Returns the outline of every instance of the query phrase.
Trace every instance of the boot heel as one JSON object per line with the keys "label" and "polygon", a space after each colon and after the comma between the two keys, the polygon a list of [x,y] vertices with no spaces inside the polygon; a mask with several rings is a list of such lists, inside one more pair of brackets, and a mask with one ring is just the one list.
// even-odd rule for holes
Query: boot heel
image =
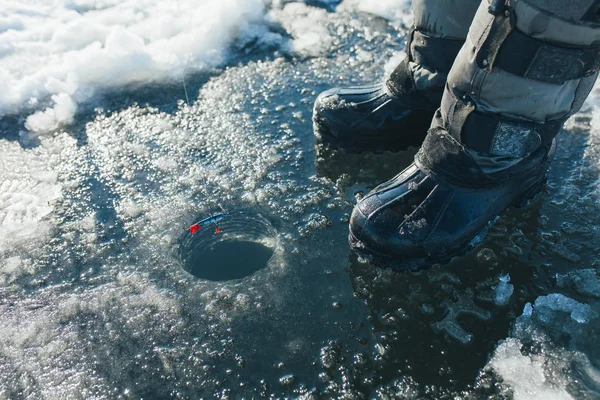
{"label": "boot heel", "polygon": [[531,200],[540,192],[547,182],[547,176],[544,176],[543,178],[537,181],[528,188],[518,197],[517,197],[513,203],[513,206],[517,208],[522,208],[528,205]]}

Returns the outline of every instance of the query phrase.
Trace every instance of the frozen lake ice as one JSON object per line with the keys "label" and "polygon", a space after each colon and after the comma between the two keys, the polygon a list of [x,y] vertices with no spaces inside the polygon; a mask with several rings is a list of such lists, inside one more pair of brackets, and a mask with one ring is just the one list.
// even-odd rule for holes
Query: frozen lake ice
{"label": "frozen lake ice", "polygon": [[[579,114],[566,123],[545,192],[523,210],[508,209],[490,230],[488,237],[470,255],[419,273],[399,273],[375,267],[348,252],[347,219],[357,198],[410,163],[415,149],[403,153],[349,154],[316,146],[311,124],[312,103],[319,92],[333,85],[359,84],[381,79],[401,54],[410,20],[408,0],[295,2],[254,0],[163,3],[158,1],[70,0],[26,5],[10,0],[0,15],[0,279],[0,398],[307,398],[440,398],[591,399],[600,397],[600,355],[597,344],[600,327],[599,191],[600,103],[597,88]],[[211,226],[190,238],[187,227],[221,207],[231,211],[216,234]]]}

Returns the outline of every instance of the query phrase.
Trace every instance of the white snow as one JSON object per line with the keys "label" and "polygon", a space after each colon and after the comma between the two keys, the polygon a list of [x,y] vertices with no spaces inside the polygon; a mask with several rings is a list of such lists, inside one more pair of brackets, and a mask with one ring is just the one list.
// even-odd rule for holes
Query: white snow
{"label": "white snow", "polygon": [[[181,0],[170,2],[155,0],[75,0],[33,1],[4,0],[0,13],[0,116],[27,113],[26,129],[39,134],[51,132],[72,121],[79,105],[91,99],[100,91],[124,87],[128,85],[152,82],[181,81],[185,74],[221,65],[228,59],[231,47],[241,47],[253,40],[259,45],[281,46],[281,50],[307,56],[318,56],[326,53],[332,47],[332,38],[325,27],[328,13],[323,9],[308,6],[303,3],[262,0]],[[371,13],[407,25],[411,23],[410,0],[346,0],[338,7]],[[282,25],[293,38],[290,42],[268,28],[273,24]]]}
{"label": "white snow", "polygon": [[547,379],[545,373],[545,367],[546,361],[543,356],[528,356],[521,353],[521,344],[519,340],[510,337],[500,344],[496,350],[494,356],[490,362],[490,366],[503,378],[504,382],[510,386],[513,391],[515,400],[564,400],[572,398],[563,387],[550,383]]}
{"label": "white snow", "polygon": [[42,111],[38,111],[27,118],[25,125],[26,128],[33,132],[44,133],[50,132],[58,128],[60,125],[72,122],[76,109],[76,104],[70,96],[66,93],[58,93],[60,94],[50,96],[55,105],[54,108],[49,107]]}
{"label": "white snow", "polygon": [[93,1],[80,0],[32,1],[4,0],[0,13],[0,116],[22,112],[28,109],[36,112],[27,119],[27,128],[36,132],[46,132],[72,120],[77,104],[87,100],[99,90],[137,83],[178,79],[186,72],[219,65],[227,58],[228,50],[234,41],[241,43],[256,38],[260,41],[276,41],[281,39],[281,35],[269,33],[265,21],[265,6],[262,0],[185,0],[166,2],[157,0]]}
{"label": "white snow", "polygon": [[271,12],[271,15],[282,24],[285,29],[292,35],[294,39],[288,46],[288,50],[301,55],[310,56],[317,56],[325,54],[331,49],[333,40],[325,26],[327,19],[327,12],[322,9],[307,6],[302,3],[289,3],[281,10],[275,10]]}
{"label": "white snow", "polygon": [[391,74],[394,70],[406,56],[406,55],[405,51],[400,51],[398,52],[397,52],[385,63],[384,68],[384,76],[390,76]]}

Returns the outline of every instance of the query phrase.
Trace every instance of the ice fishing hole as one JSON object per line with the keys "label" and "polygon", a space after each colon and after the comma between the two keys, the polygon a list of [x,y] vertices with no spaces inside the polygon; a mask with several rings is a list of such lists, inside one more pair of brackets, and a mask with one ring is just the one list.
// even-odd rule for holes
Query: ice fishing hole
{"label": "ice fishing hole", "polygon": [[215,224],[204,226],[193,235],[189,233],[184,234],[180,242],[180,258],[186,271],[197,278],[214,281],[224,281],[241,279],[269,266],[276,254],[278,247],[277,232],[267,220],[260,215],[252,215],[246,212],[237,212],[230,214],[220,221],[218,227],[221,232],[217,233]]}

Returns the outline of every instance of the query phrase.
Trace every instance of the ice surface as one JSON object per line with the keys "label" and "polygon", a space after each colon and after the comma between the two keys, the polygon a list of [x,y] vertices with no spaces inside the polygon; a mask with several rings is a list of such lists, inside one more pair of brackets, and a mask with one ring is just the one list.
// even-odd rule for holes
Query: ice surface
{"label": "ice surface", "polygon": [[[474,398],[471,385],[497,343],[489,369],[506,382],[490,389],[493,395],[506,388],[521,396],[540,394],[584,398],[589,391],[575,380],[579,371],[590,388],[597,380],[597,298],[593,271],[597,248],[593,245],[598,212],[598,121],[593,98],[576,124],[583,133],[565,138],[547,200],[529,212],[531,217],[507,217],[481,254],[418,274],[397,274],[352,261],[346,242],[348,217],[354,200],[410,162],[412,154],[349,155],[338,151],[328,155],[314,141],[310,121],[312,103],[319,92],[332,85],[361,84],[378,80],[399,62],[409,19],[409,1],[345,1],[335,10],[336,1],[181,1],[168,4],[154,0],[69,0],[22,2],[7,0],[0,11],[0,255],[0,398],[190,398],[264,398]],[[266,268],[241,281],[209,282],[188,275],[177,252],[189,224],[217,209],[219,204],[233,210],[266,217],[273,228],[268,236],[255,235],[261,224],[240,225],[244,231],[208,240],[258,238],[277,252]],[[519,232],[520,256],[506,255],[506,232]],[[488,292],[505,306],[486,310],[475,305]],[[567,273],[561,253],[590,271]],[[182,76],[188,77],[189,102],[183,102]],[[555,276],[562,275],[561,296],[553,295]],[[532,380],[535,392],[528,391],[524,378]],[[570,152],[586,153],[575,163]],[[570,362],[587,359],[578,370]],[[584,222],[565,226],[566,218]],[[391,24],[364,11],[391,19]],[[523,315],[510,327],[527,301]]]}
{"label": "ice surface", "polygon": [[[165,318],[159,329],[165,334],[177,332],[176,321],[179,311],[174,295],[148,284],[147,277],[140,275],[116,274],[114,282],[87,291],[61,294],[41,291],[35,299],[29,299],[13,306],[5,304],[0,305],[0,354],[5,364],[11,367],[12,373],[3,377],[0,393],[14,399],[18,388],[26,395],[41,398],[65,398],[77,393],[107,398],[110,389],[101,387],[102,378],[93,367],[93,359],[102,364],[111,357],[110,353],[94,355],[96,349],[105,348],[110,349],[114,343],[121,341],[122,335],[128,331],[142,331],[148,327],[149,317],[154,313],[163,314]],[[53,359],[63,363],[63,368],[56,368]],[[120,368],[118,358],[112,358],[116,368]],[[92,322],[96,318],[99,324]]]}
{"label": "ice surface", "polygon": [[56,201],[62,198],[62,186],[58,179],[57,168],[61,155],[67,153],[75,142],[64,137],[53,142],[44,142],[36,151],[24,149],[16,142],[0,141],[0,200],[0,258],[14,252],[18,249],[32,249],[38,246],[40,241],[49,237],[54,226],[52,215]]}

